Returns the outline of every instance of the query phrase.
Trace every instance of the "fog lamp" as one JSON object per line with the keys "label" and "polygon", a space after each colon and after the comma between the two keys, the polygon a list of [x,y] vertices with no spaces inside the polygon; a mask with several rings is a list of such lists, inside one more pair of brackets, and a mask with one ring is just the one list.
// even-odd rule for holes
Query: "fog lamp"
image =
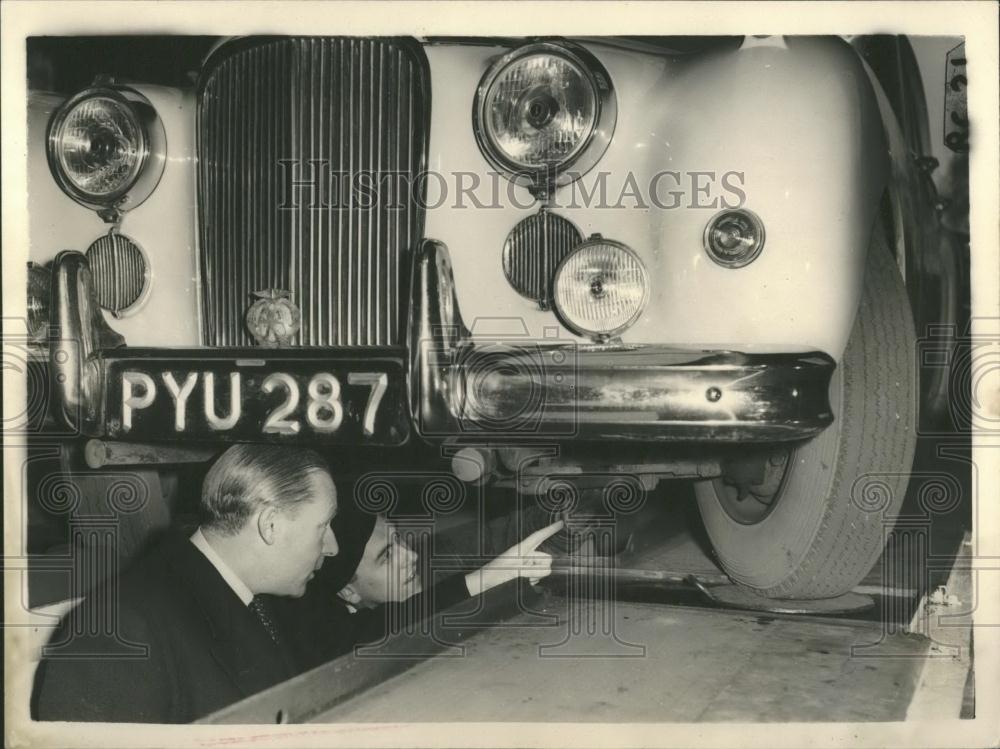
{"label": "fog lamp", "polygon": [[541,309],[550,309],[552,300],[552,280],[560,262],[582,242],[584,236],[569,220],[544,209],[518,223],[509,234],[504,244],[502,256],[503,270],[508,281],[519,294],[537,302]]}
{"label": "fog lamp", "polygon": [[111,232],[94,241],[88,248],[85,254],[90,268],[96,297],[100,305],[115,317],[120,318],[138,309],[149,293],[151,281],[151,271],[145,252],[134,240],[117,232]]}
{"label": "fog lamp", "polygon": [[579,334],[605,340],[624,331],[638,319],[649,297],[650,289],[648,274],[639,257],[624,244],[594,235],[565,259],[557,270],[554,282],[554,299],[560,318],[570,329]]}

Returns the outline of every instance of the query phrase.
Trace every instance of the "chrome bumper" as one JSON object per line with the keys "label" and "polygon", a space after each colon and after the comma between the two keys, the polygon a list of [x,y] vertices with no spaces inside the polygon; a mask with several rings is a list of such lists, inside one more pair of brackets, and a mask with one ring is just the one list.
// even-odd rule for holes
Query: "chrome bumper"
{"label": "chrome bumper", "polygon": [[[728,351],[683,351],[666,346],[578,345],[574,343],[512,339],[473,342],[458,309],[447,248],[429,239],[418,249],[413,268],[408,350],[400,354],[409,357],[407,395],[412,423],[419,435],[430,441],[464,437],[494,440],[505,438],[596,439],[644,441],[770,442],[805,439],[819,433],[834,420],[827,395],[835,362],[824,353],[752,355]],[[117,358],[151,356],[156,351],[123,349],[124,339],[107,326],[94,297],[89,268],[83,255],[64,251],[54,261],[52,303],[55,334],[50,346],[50,373],[61,419],[84,435],[103,436],[109,434],[106,371],[111,351],[118,350]],[[335,356],[339,351],[313,349],[311,357]]]}
{"label": "chrome bumper", "polygon": [[123,348],[125,339],[106,324],[95,294],[91,272],[85,256],[76,251],[63,251],[54,259],[52,268],[51,309],[52,338],[49,343],[49,372],[51,389],[55,395],[54,416],[81,434],[96,434],[104,418],[104,373],[99,359],[101,352]]}
{"label": "chrome bumper", "polygon": [[458,308],[447,250],[440,242],[425,241],[419,252],[414,272],[410,335],[412,416],[418,433],[429,439],[460,436],[577,438],[647,441],[775,442],[808,438],[822,431],[833,419],[827,392],[836,363],[824,353],[752,355],[729,351],[689,351],[662,345],[618,346],[506,340],[472,342]]}

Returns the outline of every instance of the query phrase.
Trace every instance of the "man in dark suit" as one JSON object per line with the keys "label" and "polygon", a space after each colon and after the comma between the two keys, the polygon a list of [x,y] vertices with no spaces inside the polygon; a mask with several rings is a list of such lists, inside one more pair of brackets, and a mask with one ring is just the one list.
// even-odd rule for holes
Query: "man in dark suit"
{"label": "man in dark suit", "polygon": [[202,524],[190,538],[173,532],[123,575],[117,591],[97,591],[67,616],[46,649],[35,680],[32,711],[37,719],[169,723],[189,722],[296,674],[301,669],[266,608],[267,595],[300,597],[325,556],[334,556],[339,549],[329,523],[336,512],[336,492],[325,462],[313,451],[269,446],[236,445],[225,452],[207,473],[201,494]]}

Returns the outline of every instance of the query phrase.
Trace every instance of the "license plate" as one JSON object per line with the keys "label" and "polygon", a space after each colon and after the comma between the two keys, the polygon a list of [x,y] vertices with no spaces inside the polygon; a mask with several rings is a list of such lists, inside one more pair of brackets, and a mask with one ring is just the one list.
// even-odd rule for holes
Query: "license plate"
{"label": "license plate", "polygon": [[149,361],[137,358],[109,362],[107,373],[106,430],[109,436],[122,439],[194,439],[236,441],[254,440],[386,445],[403,443],[408,433],[404,375],[401,361],[386,359],[333,360],[329,358],[227,359],[211,356],[204,360]]}

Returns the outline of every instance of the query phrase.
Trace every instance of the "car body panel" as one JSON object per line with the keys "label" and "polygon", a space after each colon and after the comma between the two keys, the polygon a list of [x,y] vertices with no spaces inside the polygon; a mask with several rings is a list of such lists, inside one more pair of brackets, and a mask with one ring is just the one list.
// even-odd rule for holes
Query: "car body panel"
{"label": "car body panel", "polygon": [[[624,343],[671,343],[683,346],[761,351],[822,350],[837,358],[845,346],[856,308],[869,236],[888,174],[878,107],[868,78],[853,51],[839,39],[802,37],[685,57],[662,56],[588,43],[587,48],[604,64],[614,83],[618,100],[618,125],[604,159],[578,183],[556,190],[553,211],[569,219],[587,236],[595,232],[627,244],[639,254],[651,274],[652,296],[640,321],[621,336]],[[457,205],[454,195],[440,207],[433,191],[428,197],[427,236],[443,241],[450,249],[459,305],[475,336],[479,319],[512,318],[525,324],[530,336],[543,337],[545,328],[560,325],[554,314],[519,296],[504,280],[500,250],[511,227],[538,209],[525,187],[509,190],[501,178],[497,209]],[[478,81],[505,47],[439,45],[428,48],[434,92],[429,167],[444,175],[471,171],[485,185],[490,183],[489,165],[480,153],[469,123]],[[707,221],[737,194],[716,184],[714,195],[697,194],[689,181],[684,187],[680,208],[637,208],[630,198],[619,201],[630,173],[641,188],[664,169],[684,174],[743,172],[747,206],[763,219],[768,234],[765,249],[754,263],[737,271],[717,266],[704,252],[702,239]],[[586,206],[584,195],[597,194],[601,172],[606,174],[609,207]],[[669,206],[674,202],[660,190],[660,201]]]}
{"label": "car body panel", "polygon": [[[877,101],[855,53],[836,38],[793,37],[688,55],[656,54],[588,41],[585,46],[605,65],[615,85],[619,113],[612,143],[598,165],[580,181],[556,191],[553,210],[571,220],[586,237],[595,232],[626,243],[639,253],[651,273],[652,295],[641,320],[621,336],[625,343],[659,343],[765,352],[822,350],[837,358],[846,342],[859,293],[864,254],[887,172]],[[428,180],[426,236],[444,241],[451,251],[459,303],[474,335],[520,332],[539,338],[560,321],[513,291],[503,275],[500,252],[509,230],[538,209],[528,190],[493,172],[477,146],[470,119],[476,87],[491,62],[508,50],[506,46],[435,44],[425,47],[431,69],[433,100],[428,169],[447,181]],[[109,323],[130,341],[140,345],[191,346],[199,343],[194,201],[194,92],[163,87],[136,85],[155,105],[167,132],[169,157],[160,185],[144,204],[126,213],[121,229],[145,250],[152,269],[153,289],[144,305]],[[31,258],[42,263],[61,249],[83,249],[109,228],[93,212],[66,198],[49,174],[40,133],[59,99],[35,94],[30,105],[31,187],[34,205],[59,206],[59,210],[32,210]],[[766,225],[767,243],[759,259],[736,271],[713,264],[702,247],[705,224],[720,208],[742,200]],[[483,208],[456,190],[480,181],[473,194]],[[606,201],[595,206],[604,182]]]}
{"label": "car body panel", "polygon": [[[198,297],[196,291],[198,258],[195,245],[194,92],[164,86],[129,85],[149,99],[162,120],[167,138],[166,164],[158,186],[144,203],[125,213],[118,231],[134,240],[144,251],[149,265],[152,286],[145,299],[118,319],[105,311],[106,321],[130,343],[152,346],[197,346],[200,327]],[[63,249],[82,251],[111,228],[93,211],[69,198],[54,180],[48,166],[45,135],[50,116],[65,98],[54,94],[34,92],[28,99],[29,153],[28,161],[30,261],[45,264]]]}

